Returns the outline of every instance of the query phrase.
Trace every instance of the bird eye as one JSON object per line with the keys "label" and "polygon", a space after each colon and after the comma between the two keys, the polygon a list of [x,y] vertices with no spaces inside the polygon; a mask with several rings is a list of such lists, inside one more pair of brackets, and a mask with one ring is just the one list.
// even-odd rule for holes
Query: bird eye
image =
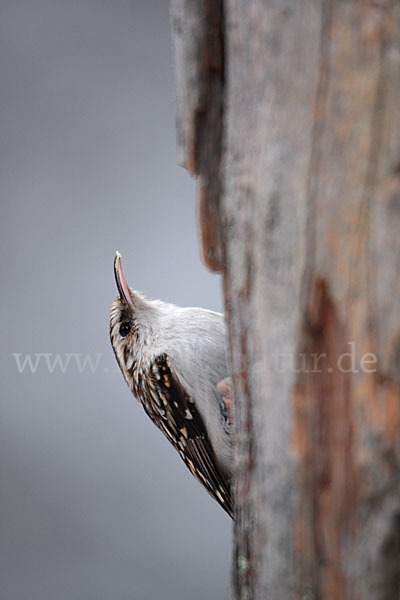
{"label": "bird eye", "polygon": [[131,325],[128,323],[122,323],[120,326],[119,333],[122,338],[124,338],[129,334],[131,329]]}

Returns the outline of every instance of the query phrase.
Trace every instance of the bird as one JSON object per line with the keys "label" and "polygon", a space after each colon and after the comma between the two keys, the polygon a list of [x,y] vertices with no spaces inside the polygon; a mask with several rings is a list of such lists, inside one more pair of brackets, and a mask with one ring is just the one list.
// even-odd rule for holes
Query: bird
{"label": "bird", "polygon": [[206,309],[190,307],[184,308],[158,300],[149,300],[140,293],[131,289],[126,281],[121,262],[121,255],[117,251],[114,261],[114,273],[118,294],[111,307],[109,328],[111,344],[118,364],[125,380],[133,395],[137,398],[152,421],[174,447],[192,474],[229,515],[234,519],[234,506],[232,494],[232,472],[233,450],[231,428],[231,403],[226,383],[229,366],[226,323],[222,314]]}

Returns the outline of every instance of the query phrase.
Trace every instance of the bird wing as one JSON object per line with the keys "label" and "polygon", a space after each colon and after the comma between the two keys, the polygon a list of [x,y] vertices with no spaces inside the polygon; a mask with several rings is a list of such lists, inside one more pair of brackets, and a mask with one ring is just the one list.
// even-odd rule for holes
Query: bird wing
{"label": "bird wing", "polygon": [[150,418],[172,443],[195,478],[200,481],[209,493],[232,518],[233,508],[230,487],[230,481],[219,464],[207,433],[203,419],[197,409],[194,401],[186,391],[171,368],[166,353],[156,357],[150,366],[149,377],[145,378],[148,388],[144,393],[147,399],[143,401],[143,405]]}

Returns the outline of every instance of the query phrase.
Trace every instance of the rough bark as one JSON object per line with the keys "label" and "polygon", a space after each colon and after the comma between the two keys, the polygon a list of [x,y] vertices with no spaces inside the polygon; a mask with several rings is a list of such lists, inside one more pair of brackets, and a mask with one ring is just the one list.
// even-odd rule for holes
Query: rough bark
{"label": "rough bark", "polygon": [[235,475],[236,509],[234,563],[234,594],[236,599],[400,599],[400,2],[395,0],[218,0],[173,0],[172,7],[178,105],[178,132],[182,164],[200,176],[200,207],[203,253],[208,266],[222,273],[230,338],[235,406]]}

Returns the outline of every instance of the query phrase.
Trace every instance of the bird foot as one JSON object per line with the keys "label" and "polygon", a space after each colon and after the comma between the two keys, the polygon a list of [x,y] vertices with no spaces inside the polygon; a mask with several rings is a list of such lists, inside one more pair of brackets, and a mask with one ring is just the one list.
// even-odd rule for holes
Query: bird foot
{"label": "bird foot", "polygon": [[226,408],[228,415],[228,419],[231,424],[232,420],[232,408],[231,385],[231,377],[227,377],[217,383],[216,387],[218,391],[222,394],[223,398],[222,399]]}

